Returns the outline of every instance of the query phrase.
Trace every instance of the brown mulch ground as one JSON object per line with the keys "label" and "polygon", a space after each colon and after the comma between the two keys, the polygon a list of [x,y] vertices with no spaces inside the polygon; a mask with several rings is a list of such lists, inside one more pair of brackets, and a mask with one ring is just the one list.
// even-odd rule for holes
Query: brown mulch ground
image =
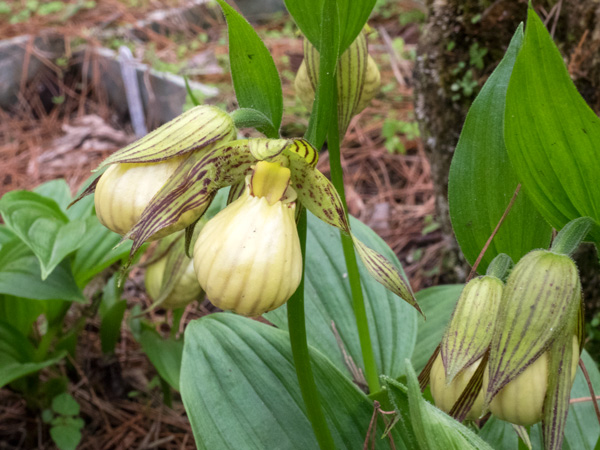
{"label": "brown mulch ground", "polygon": [[[380,67],[383,86],[388,86],[387,92],[378,96],[367,109],[354,118],[343,141],[342,156],[350,212],[375,229],[399,256],[415,291],[435,283],[441,261],[442,241],[440,232],[431,226],[435,219],[430,169],[419,140],[400,136],[407,151],[403,154],[387,152],[381,130],[385,118],[393,115],[398,120],[413,121],[411,78],[412,61],[402,60],[384,40],[380,35],[370,42],[370,52]],[[37,79],[22,88],[18,107],[10,111],[0,111],[0,196],[13,189],[30,189],[47,180],[64,177],[74,191],[90,174],[90,170],[109,154],[134,139],[131,127],[114,115],[102,96],[93,90],[93,83],[83,91],[77,74],[67,68],[61,79]],[[115,356],[108,360],[102,356],[98,337],[99,321],[93,318],[86,326],[80,341],[77,361],[72,361],[71,392],[80,404],[86,425],[80,449],[144,448],[181,449],[194,447],[193,437],[180,399],[175,396],[172,408],[164,406],[160,387],[148,387],[156,372],[124,326]],[[50,27],[68,36],[80,38],[93,26],[109,27],[115,24],[132,23],[152,10],[177,5],[175,1],[144,1],[135,8],[128,8],[123,1],[99,0],[95,9],[79,13],[68,23],[59,24],[37,17],[25,23],[14,25],[0,23],[0,39],[31,33]],[[28,410],[22,397],[6,388],[0,390],[0,448],[52,448],[47,427],[37,415]],[[283,129],[300,134],[306,125],[307,113],[301,113],[294,95],[292,74],[301,62],[302,48],[300,40],[291,35],[265,38],[281,72],[286,106]],[[391,19],[380,18],[371,25],[385,29],[391,38],[403,37],[409,50],[414,47],[418,33],[418,25],[401,26],[394,15]],[[210,101],[226,105],[230,111],[234,104],[229,75],[223,73],[197,77],[200,82],[219,85],[222,94]],[[145,29],[147,41],[140,46],[153,42],[155,54],[167,62],[174,62],[178,43]],[[126,286],[126,296],[130,304],[150,305],[143,291],[142,271],[134,270]],[[228,53],[223,41],[224,26],[211,31],[209,41],[195,52],[213,51],[217,56]],[[66,94],[63,104],[51,106],[39,95],[40,86],[53,95],[53,90]],[[205,304],[188,308],[183,323],[209,313],[212,306]],[[259,27],[260,36],[268,36],[270,31],[282,29],[286,18]],[[318,168],[328,175],[328,159],[324,153]],[[157,324],[166,321],[162,310],[151,313]],[[195,33],[194,29],[184,29],[181,33]],[[88,36],[89,44],[99,44]],[[161,328],[168,331],[166,322]]]}

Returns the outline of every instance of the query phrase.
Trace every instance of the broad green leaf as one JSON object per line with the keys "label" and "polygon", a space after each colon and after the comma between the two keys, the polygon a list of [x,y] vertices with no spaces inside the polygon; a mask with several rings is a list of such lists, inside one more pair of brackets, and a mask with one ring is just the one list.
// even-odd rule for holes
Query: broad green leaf
{"label": "broad green leaf", "polygon": [[65,211],[72,199],[69,187],[64,179],[55,179],[57,180],[52,180],[37,186],[32,191],[50,199],[54,200],[61,210]]}
{"label": "broad green leaf", "polygon": [[123,286],[119,286],[119,276],[115,272],[102,289],[102,300],[98,309],[101,321],[100,328],[100,342],[103,353],[113,353],[118,341],[121,336],[121,325],[123,322],[123,317],[127,308],[127,301],[120,299],[123,292]]}
{"label": "broad green leaf", "polygon": [[114,263],[125,258],[129,254],[132,244],[130,240],[117,247],[122,237],[103,226],[94,215],[86,220],[87,226],[86,232],[81,246],[75,253],[72,265],[74,275],[79,286],[84,286],[96,275]]}
{"label": "broad green leaf", "polygon": [[383,381],[387,385],[392,402],[398,403],[394,397],[403,396],[408,396],[408,402],[412,429],[418,444],[418,448],[435,450],[439,449],[450,450],[454,449],[459,450],[494,450],[489,445],[472,431],[443,412],[425,400],[422,396],[416,375],[409,361],[407,361],[407,387],[388,377],[383,377]]}
{"label": "broad green leaf", "polygon": [[254,29],[245,19],[223,0],[217,0],[223,11],[228,25],[230,66],[237,100],[241,108],[250,108],[260,111],[271,121],[271,127],[261,127],[260,131],[272,138],[277,138],[283,112],[283,99],[279,75],[274,62],[268,50]]}
{"label": "broad green leaf", "polygon": [[[295,371],[287,332],[234,314],[219,313],[206,316],[189,324],[186,330],[181,377],[181,393],[196,440],[196,446],[201,449],[314,449],[318,446],[306,414]],[[337,449],[357,449],[363,446],[374,407],[365,395],[318,351],[312,348],[310,353],[325,415]],[[376,439],[377,448],[389,448],[387,440]],[[383,428],[379,427],[375,435],[380,436]]]}
{"label": "broad green leaf", "polygon": [[192,108],[138,140],[111,155],[98,166],[97,171],[110,164],[119,163],[141,163],[156,162],[201,149],[208,149],[220,143],[235,139],[236,134],[231,117],[225,112],[213,106],[203,105]]}
{"label": "broad green leaf", "polygon": [[0,225],[0,248],[1,248],[3,244],[12,240],[17,236],[5,225],[1,224]]}
{"label": "broad green leaf", "polygon": [[[591,401],[571,403],[565,429],[564,449],[579,450],[593,450],[600,435],[600,425],[598,422],[593,405]],[[589,354],[584,350],[581,355],[581,358],[585,364],[587,370],[596,395],[600,395],[600,373],[598,370],[597,363],[593,361]],[[577,374],[571,392],[571,399],[590,397],[590,392],[586,381],[580,368],[578,368]]]}
{"label": "broad green leaf", "polygon": [[479,431],[478,435],[495,449],[517,449],[518,443],[518,437],[510,424],[499,419],[494,416],[491,416]]}
{"label": "broad green leaf", "polygon": [[52,439],[56,445],[60,450],[75,450],[82,439],[82,435],[79,427],[71,425],[56,425],[51,427],[50,432]]}
{"label": "broad green leaf", "polygon": [[[454,232],[467,261],[473,265],[507,208],[519,183],[519,179],[511,168],[504,141],[503,128],[506,93],[513,66],[523,39],[522,26],[519,26],[503,59],[485,84],[469,110],[450,168],[448,184],[449,211]],[[548,248],[552,229],[539,214],[522,189],[508,214],[487,250],[478,268],[479,273],[483,274],[491,261],[500,253],[505,253],[517,261],[529,251],[536,248]]]}
{"label": "broad green leaf", "polygon": [[454,284],[456,285],[442,285],[424,289],[416,293],[417,300],[427,320],[422,317],[418,318],[418,330],[415,348],[412,356],[411,361],[416,371],[420,372],[424,367],[436,348],[441,342],[442,336],[450,319],[455,305],[459,297],[464,285]]}
{"label": "broad green leaf", "polygon": [[6,322],[0,321],[0,388],[13,381],[21,377],[38,371],[45,367],[56,363],[64,357],[64,353],[60,354],[53,358],[40,362],[34,362],[34,355],[35,349],[28,339]]}
{"label": "broad green leaf", "polygon": [[32,192],[26,191],[13,191],[4,195],[0,201],[0,211],[5,222],[38,257],[41,267],[42,279],[45,279],[64,258],[78,248],[82,243],[82,238],[86,229],[86,223],[81,220],[69,221],[54,201]]}
{"label": "broad green leaf", "polygon": [[120,300],[111,306],[103,315],[101,323],[100,332],[101,344],[102,352],[106,354],[114,352],[115,347],[121,334],[121,326],[126,308],[127,308],[127,304],[126,300]]}
{"label": "broad green leaf", "polygon": [[[358,367],[363,367],[361,350],[352,305],[350,287],[346,271],[346,267],[338,231],[309,214],[308,219],[305,284],[305,302],[307,329],[309,344],[327,356],[342,372],[349,374],[342,351],[335,337],[332,322],[339,334],[343,348]],[[412,354],[415,343],[417,324],[417,315],[415,310],[370,277],[364,265],[359,263],[364,296],[375,359],[379,372],[395,378],[404,374],[404,360]],[[351,217],[352,226],[357,235],[372,247],[394,262],[398,269],[402,270],[392,250],[367,226]],[[265,314],[266,318],[280,328],[287,329],[287,305]]]}
{"label": "broad green leaf", "polygon": [[154,366],[161,377],[174,389],[180,391],[180,375],[184,345],[183,340],[163,339],[155,330],[145,329],[141,332],[139,340],[144,351]]}
{"label": "broad green leaf", "polygon": [[50,300],[57,299],[69,301],[85,302],[86,300],[76,284],[68,264],[64,261],[56,267],[50,275],[43,281],[41,277],[40,265],[36,257],[26,245],[18,238],[3,245],[0,255],[0,293],[40,300]]}
{"label": "broad green leaf", "polygon": [[69,187],[64,179],[58,179],[56,180],[52,180],[42,184],[33,189],[34,192],[51,199],[55,201],[60,208],[70,220],[85,218],[93,214],[94,209],[93,205],[94,201],[93,196],[82,199],[77,203],[69,207],[72,199]]}
{"label": "broad green leaf", "polygon": [[46,313],[46,306],[44,302],[27,298],[22,298],[9,295],[0,295],[0,318],[10,318],[10,322],[13,327],[21,333],[26,336],[31,332],[31,327],[40,315]]}
{"label": "broad green leaf", "polygon": [[[339,23],[340,45],[340,53],[346,50],[362,30],[377,0],[337,0],[337,11],[336,18]],[[320,25],[322,22],[322,13],[325,0],[285,0],[286,7],[302,32],[317,49],[320,49],[321,35]]]}
{"label": "broad green leaf", "polygon": [[[598,224],[600,220],[600,186],[597,182],[600,165],[598,145],[600,141],[600,120],[584,101],[571,80],[563,59],[542,22],[533,9],[529,9],[524,43],[516,60],[507,93],[504,132],[509,159],[525,192],[548,222],[555,228],[560,229],[571,220],[581,216],[591,216]],[[596,242],[600,242],[600,227],[596,226],[591,233]]]}

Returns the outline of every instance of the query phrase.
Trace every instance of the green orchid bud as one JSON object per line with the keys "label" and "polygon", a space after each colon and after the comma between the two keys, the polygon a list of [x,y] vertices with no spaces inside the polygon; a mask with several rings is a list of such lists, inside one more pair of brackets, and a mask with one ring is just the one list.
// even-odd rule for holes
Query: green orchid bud
{"label": "green orchid bud", "polygon": [[[155,195],[175,173],[181,163],[199,152],[207,152],[216,145],[232,140],[236,134],[232,119],[224,111],[212,106],[198,106],[180,116],[106,159],[98,168],[110,165],[97,181],[95,188],[95,204],[97,217],[102,224],[118,234],[126,235],[140,219],[143,212]],[[194,222],[204,209],[200,207],[186,212],[177,222],[166,227],[151,236],[148,240],[155,240],[182,229]]]}
{"label": "green orchid bud", "polygon": [[300,283],[302,271],[302,260],[299,239],[295,223],[296,193],[289,185],[290,170],[275,163],[261,161],[256,164],[253,174],[246,177],[246,188],[242,195],[208,222],[201,232],[194,247],[194,266],[199,281],[211,302],[223,310],[230,310],[246,316],[257,316],[279,307],[289,299]]}
{"label": "green orchid bud", "polygon": [[[183,307],[200,298],[203,294],[202,288],[198,282],[193,265],[193,260],[189,258],[185,255],[185,249],[181,238],[174,245],[168,246],[168,250],[146,268],[145,277],[145,285],[148,295],[162,307],[168,309],[175,309]],[[165,281],[165,276],[168,277]]]}
{"label": "green orchid bud", "polygon": [[499,316],[490,348],[488,383],[485,402],[498,417],[518,425],[530,425],[544,419],[544,434],[556,439],[557,433],[562,437],[562,429],[558,432],[558,426],[548,427],[551,423],[565,419],[568,409],[568,398],[579,357],[580,344],[577,338],[581,307],[581,287],[577,267],[569,256],[545,250],[535,250],[523,257],[514,268],[508,278],[502,299]]}
{"label": "green orchid bud", "polygon": [[[449,413],[457,401],[481,362],[483,356],[489,347],[502,295],[504,285],[502,281],[494,276],[485,275],[472,280],[465,286],[458,300],[450,322],[442,338],[440,346],[440,352],[433,364],[430,376],[430,387],[436,406]],[[483,394],[480,389],[472,407],[468,411],[465,418],[473,420],[477,419],[483,414]]]}
{"label": "green orchid bud", "polygon": [[[367,52],[367,44],[365,34],[361,33],[345,52],[341,56],[338,62],[336,74],[338,97],[338,121],[339,133],[343,136],[353,116],[361,112],[378,92],[380,83],[380,73],[374,61]],[[315,95],[315,90],[318,83],[319,61],[319,52],[305,39],[304,44],[305,57],[297,73],[295,81],[296,93],[306,107],[311,110]]]}

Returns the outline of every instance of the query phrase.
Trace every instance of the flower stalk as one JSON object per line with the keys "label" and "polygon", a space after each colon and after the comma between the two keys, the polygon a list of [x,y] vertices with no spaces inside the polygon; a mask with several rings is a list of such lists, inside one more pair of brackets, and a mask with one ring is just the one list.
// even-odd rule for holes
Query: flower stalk
{"label": "flower stalk", "polygon": [[[365,371],[365,378],[371,393],[377,392],[381,389],[378,371],[373,352],[361,283],[359,270],[354,247],[352,237],[340,231],[341,240],[351,289],[353,309],[355,316]],[[343,178],[343,170],[341,165],[340,144],[338,126],[337,109],[333,108],[328,137],[328,147],[330,159],[331,178],[333,184],[341,198],[346,216],[348,211]],[[337,100],[337,95],[334,90],[334,105]]]}
{"label": "flower stalk", "polygon": [[321,450],[335,449],[335,445],[324,415],[318,390],[315,382],[308,350],[305,320],[304,299],[304,267],[306,244],[307,224],[306,211],[304,207],[300,213],[297,226],[302,257],[302,277],[299,285],[287,304],[288,327],[293,358],[299,385],[309,420]]}

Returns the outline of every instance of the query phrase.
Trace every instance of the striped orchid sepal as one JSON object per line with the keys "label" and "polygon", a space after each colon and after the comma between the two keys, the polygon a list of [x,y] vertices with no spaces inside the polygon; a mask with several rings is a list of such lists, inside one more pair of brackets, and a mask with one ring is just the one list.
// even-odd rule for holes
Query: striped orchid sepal
{"label": "striped orchid sepal", "polygon": [[159,162],[195,151],[202,150],[207,150],[221,143],[235,139],[237,132],[232,118],[229,114],[217,107],[209,105],[200,105],[192,108],[138,140],[107,157],[94,171],[98,171],[109,165],[119,163],[150,163]]}
{"label": "striped orchid sepal", "polygon": [[[341,136],[343,136],[352,118],[365,108],[378,92],[380,83],[380,74],[376,64],[367,51],[367,41],[364,33],[360,33],[356,39],[341,56],[338,62],[336,73],[338,97],[338,128]],[[298,70],[295,81],[296,93],[306,107],[311,110],[315,95],[316,87],[318,83],[319,63],[319,53],[316,49],[308,40],[304,38],[304,59]]]}
{"label": "striped orchid sepal", "polygon": [[534,250],[522,258],[515,267],[508,278],[490,348],[489,371],[484,382],[486,386],[485,403],[494,415],[515,424],[526,426],[542,420],[545,449],[561,449],[569,402],[570,391],[574,378],[581,348],[582,296],[578,270],[572,259],[567,255],[545,250]]}
{"label": "striped orchid sepal", "polygon": [[500,305],[504,283],[499,279],[493,276],[485,275],[471,280],[464,288],[455,307],[451,321],[442,338],[440,352],[441,357],[445,369],[446,383],[450,383],[458,373],[481,358],[488,349],[490,344]]}

